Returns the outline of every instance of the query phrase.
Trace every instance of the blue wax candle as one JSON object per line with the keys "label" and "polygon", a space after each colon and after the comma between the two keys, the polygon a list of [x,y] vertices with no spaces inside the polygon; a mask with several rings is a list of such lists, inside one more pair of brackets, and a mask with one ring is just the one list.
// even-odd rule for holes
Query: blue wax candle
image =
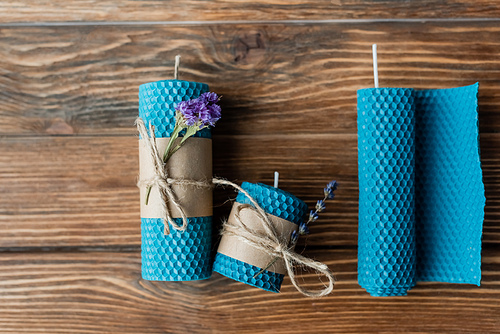
{"label": "blue wax candle", "polygon": [[[164,220],[160,217],[141,218],[141,225],[142,245],[141,249],[142,261],[142,277],[147,280],[158,281],[189,281],[210,278],[212,270],[210,261],[211,253],[212,216],[188,217],[188,225],[186,231],[179,231],[170,226],[170,235],[164,235]],[[203,93],[209,92],[208,84],[177,80],[162,80],[141,85],[139,89],[139,115],[147,126],[151,123],[155,128],[155,134],[157,138],[169,138],[175,126],[175,107],[179,102],[196,98]],[[186,142],[198,138],[211,139],[211,132],[208,128],[198,132]],[[174,218],[177,225],[182,226],[182,218]],[[212,163],[210,154],[209,161],[203,161],[210,165],[210,171]],[[142,195],[140,200],[145,201]]]}
{"label": "blue wax candle", "polygon": [[[277,269],[281,265],[271,266],[266,270],[262,271],[271,258],[247,244],[233,237],[223,235],[215,260],[213,270],[232,279],[272,292],[279,292],[284,276],[283,268]],[[262,208],[268,214],[274,216],[272,220],[281,232],[284,239],[289,241],[292,230],[297,230],[298,226],[303,220],[307,212],[307,206],[304,202],[288,192],[261,183],[255,184],[244,182],[241,186]],[[239,192],[233,207],[232,216],[235,212],[235,207],[251,203],[246,195]],[[243,222],[257,229],[260,221],[252,222],[247,220]],[[245,218],[242,213],[241,220]]]}
{"label": "blue wax candle", "polygon": [[358,283],[373,296],[392,296],[405,295],[415,284],[416,259],[414,207],[415,129],[413,90],[401,88],[375,88],[358,90],[358,148],[359,190]]}

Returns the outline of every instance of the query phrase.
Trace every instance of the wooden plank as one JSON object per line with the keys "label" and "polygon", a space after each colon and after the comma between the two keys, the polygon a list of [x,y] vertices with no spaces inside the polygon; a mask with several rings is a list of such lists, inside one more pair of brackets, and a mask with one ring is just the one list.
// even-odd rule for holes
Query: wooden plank
{"label": "wooden plank", "polygon": [[295,24],[227,24],[196,26],[147,26],[13,27],[0,29],[0,135],[32,134],[47,135],[59,134],[120,135],[136,133],[133,124],[138,108],[138,86],[145,82],[171,78],[174,54],[182,54],[181,79],[208,82],[213,90],[223,95],[223,118],[216,130],[219,134],[278,134],[356,133],[356,89],[372,86],[371,43],[379,43],[379,70],[381,86],[403,86],[419,88],[443,88],[470,84],[480,81],[480,132],[497,132],[500,125],[499,73],[500,27],[496,22],[391,23]]}
{"label": "wooden plank", "polygon": [[196,1],[192,0],[170,1],[151,0],[135,1],[130,0],[78,1],[47,1],[25,0],[21,1],[3,0],[0,4],[0,23],[25,22],[51,22],[84,21],[88,22],[119,21],[198,21],[257,20],[301,20],[361,19],[426,18],[467,18],[500,17],[500,9],[498,3],[492,0],[478,0],[473,3],[462,0],[428,0],[416,2],[355,0],[327,0],[269,1],[263,0],[251,1],[226,1],[222,0],[210,1]]}
{"label": "wooden plank", "polygon": [[[137,137],[91,137],[69,136],[65,137],[5,137],[0,139],[0,190],[3,195],[0,204],[0,247],[56,247],[105,246],[138,246],[140,242],[139,211],[139,190],[135,187],[138,171]],[[311,233],[306,244],[310,246],[355,246],[357,242],[357,168],[356,135],[320,134],[316,135],[304,135],[216,136],[214,140],[214,171],[216,176],[239,182],[243,181],[272,183],[273,171],[281,171],[280,187],[293,193],[304,200],[311,208],[321,196],[324,185],[333,178],[340,182],[336,200],[328,204],[327,211],[311,228]],[[483,243],[496,243],[500,241],[500,216],[498,210],[500,206],[499,186],[500,134],[488,134],[481,137],[482,157],[487,203]],[[220,224],[221,218],[227,215],[230,210],[230,203],[222,204],[230,197],[235,198],[235,193],[230,189],[216,189],[215,194],[215,223]]]}
{"label": "wooden plank", "polygon": [[[138,253],[79,252],[5,253],[0,254],[0,327],[2,333],[26,333],[39,332],[62,333],[247,333],[264,332],[283,333],[365,333],[428,332],[451,333],[500,333],[500,250],[497,245],[484,250],[482,286],[430,283],[419,283],[406,297],[386,298],[372,298],[357,285],[356,266],[356,252],[352,250],[333,250],[305,253],[322,261],[335,271],[338,281],[331,296],[319,299],[308,299],[299,294],[286,277],[280,294],[273,294],[231,280],[218,274],[207,280],[190,282],[150,282],[140,279],[140,257]],[[301,279],[311,288],[321,288],[314,273],[308,273]]]}

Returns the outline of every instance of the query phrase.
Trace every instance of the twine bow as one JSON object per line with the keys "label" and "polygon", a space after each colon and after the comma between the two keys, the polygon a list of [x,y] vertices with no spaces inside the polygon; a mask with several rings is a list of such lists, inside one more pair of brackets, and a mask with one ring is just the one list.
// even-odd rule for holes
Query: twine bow
{"label": "twine bow", "polygon": [[[174,192],[171,187],[173,185],[185,185],[197,187],[206,187],[211,188],[212,184],[206,181],[184,180],[169,179],[165,161],[164,162],[156,144],[156,138],[153,125],[149,124],[149,135],[143,120],[141,118],[137,118],[135,123],[141,136],[145,141],[145,147],[153,161],[154,175],[151,179],[145,180],[139,180],[138,187],[150,187],[157,186],[159,190],[161,198],[162,211],[164,214],[164,235],[170,234],[170,224],[177,230],[182,231],[186,230],[188,223],[188,218],[182,206],[179,202]],[[182,225],[180,226],[175,222],[171,215],[167,203],[170,202],[174,208],[179,211],[182,219]]]}
{"label": "twine bow", "polygon": [[[289,240],[280,236],[270,219],[268,215],[250,195],[243,189],[239,186],[227,180],[213,179],[214,184],[228,185],[245,194],[249,199],[253,206],[247,205],[239,207],[233,223],[225,222],[221,234],[233,236],[237,238],[241,241],[270,255],[274,258],[282,258],[285,263],[286,269],[292,283],[298,291],[306,296],[315,298],[325,296],[332,292],[335,280],[333,274],[326,265],[322,263],[303,256],[295,252],[289,244]],[[300,286],[295,277],[294,264],[310,268],[323,275],[328,278],[328,286],[321,290],[315,291],[307,290]],[[239,213],[244,209],[252,209],[261,221],[264,228],[263,233],[250,228],[241,220]]]}

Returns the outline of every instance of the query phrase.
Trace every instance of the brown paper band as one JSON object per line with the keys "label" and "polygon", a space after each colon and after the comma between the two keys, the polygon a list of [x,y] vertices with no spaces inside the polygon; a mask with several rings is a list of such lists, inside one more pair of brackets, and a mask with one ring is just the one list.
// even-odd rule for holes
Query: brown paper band
{"label": "brown paper band", "polygon": [[[212,140],[207,138],[190,137],[183,145],[167,162],[166,168],[169,178],[177,180],[187,180],[211,182],[212,178]],[[170,186],[188,217],[195,217],[212,216],[213,212],[213,196],[211,188],[175,184]],[[141,218],[164,218],[164,214],[162,211],[161,198],[159,190],[157,186],[153,186],[150,194],[148,204],[145,204],[147,189],[146,185],[140,187]],[[146,147],[145,139],[139,139],[139,154],[140,180],[148,180],[154,178],[154,165],[150,154]],[[169,138],[157,138],[156,141],[158,151],[163,153],[168,143]],[[180,212],[170,203],[166,203],[173,218],[181,218]]]}
{"label": "brown paper band", "polygon": [[[274,260],[273,256],[242,241],[236,236],[229,235],[223,235],[217,252],[260,268],[265,268],[270,262]],[[228,219],[228,223],[234,223],[235,218],[235,214],[239,211],[241,221],[250,228],[259,232],[264,232],[261,221],[253,209],[245,208],[245,204],[234,202],[232,210]],[[293,231],[298,229],[297,225],[284,219],[272,215],[268,215],[271,221],[280,237],[288,239]],[[271,266],[266,270],[277,273],[285,274],[286,270],[284,261],[280,258]]]}

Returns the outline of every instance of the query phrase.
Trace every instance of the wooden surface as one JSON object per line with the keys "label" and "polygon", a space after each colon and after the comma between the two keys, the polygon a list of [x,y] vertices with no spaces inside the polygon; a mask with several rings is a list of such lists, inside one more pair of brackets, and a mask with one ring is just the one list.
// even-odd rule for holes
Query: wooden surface
{"label": "wooden surface", "polygon": [[240,1],[236,0],[143,0],[139,1],[129,0],[74,0],[70,1],[60,0],[25,0],[21,2],[13,0],[0,0],[1,23],[50,22],[115,22],[119,21],[132,22],[169,22],[176,21],[196,23],[202,21],[236,21],[315,20],[350,19],[377,19],[412,18],[416,19],[427,18],[500,18],[500,11],[497,0],[431,0],[411,1],[389,0],[295,0],[291,1],[271,0]]}
{"label": "wooden surface", "polygon": [[[90,1],[0,1],[0,257],[0,333],[390,333],[401,332],[422,333],[500,333],[500,77],[500,5],[495,1],[341,1]],[[147,282],[140,278],[140,243],[137,137],[133,123],[138,111],[138,86],[142,83],[171,77],[174,54],[182,53],[181,78],[209,83],[212,90],[223,95],[223,117],[214,131],[214,173],[231,180],[271,183],[274,170],[281,171],[280,187],[292,192],[313,206],[326,182],[335,177],[341,184],[336,199],[298,247],[304,254],[327,263],[339,279],[332,295],[318,300],[302,298],[286,277],[281,294],[267,293],[215,274],[209,280],[186,283]],[[421,283],[404,298],[371,298],[356,283],[357,210],[356,89],[372,86],[371,43],[379,44],[380,85],[422,88],[442,88],[479,83],[481,150],[487,203],[483,234],[482,286]],[[215,224],[229,213],[231,191],[215,190]],[[303,275],[309,286],[320,286],[314,273]]]}

